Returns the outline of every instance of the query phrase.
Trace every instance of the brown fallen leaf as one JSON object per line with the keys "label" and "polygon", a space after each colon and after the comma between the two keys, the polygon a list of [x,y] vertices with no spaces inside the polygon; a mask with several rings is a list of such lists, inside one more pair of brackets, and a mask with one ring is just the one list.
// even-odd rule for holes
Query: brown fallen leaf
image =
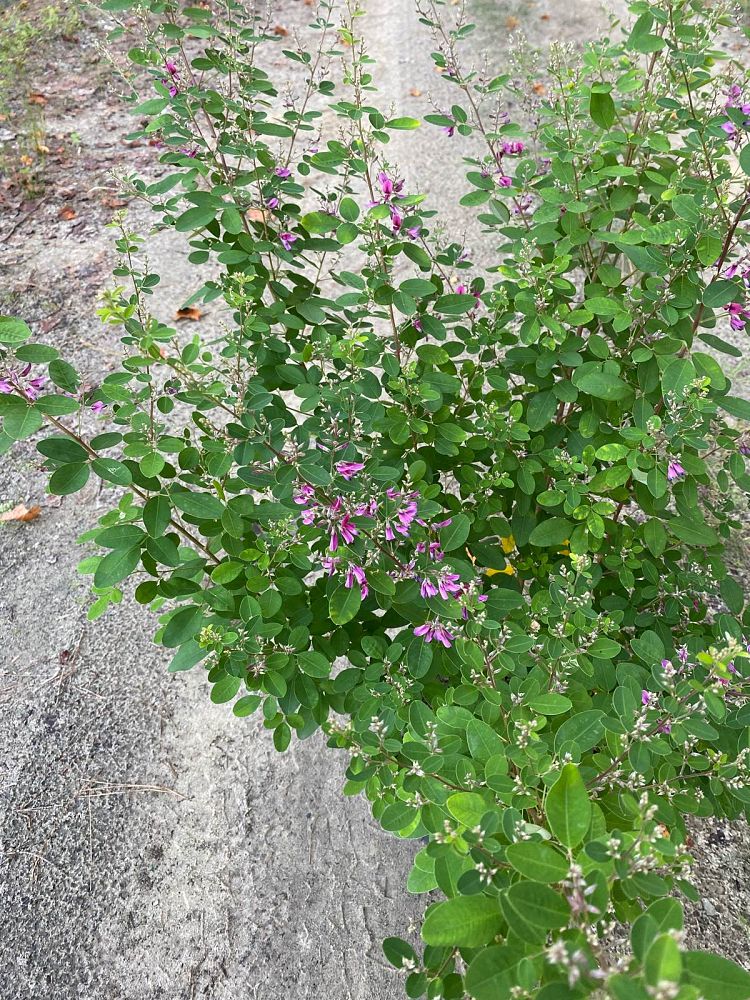
{"label": "brown fallen leaf", "polygon": [[33,92],[28,95],[28,99],[29,103],[30,103],[42,106],[48,104],[48,99],[44,94],[37,92]]}
{"label": "brown fallen leaf", "polygon": [[18,504],[12,509],[0,514],[0,522],[8,522],[12,521],[29,522],[34,520],[40,516],[41,512],[41,507],[37,505],[28,508],[23,504]]}
{"label": "brown fallen leaf", "polygon": [[416,87],[412,87],[409,92],[410,96],[416,97],[420,97],[422,95],[422,91],[418,88]]}
{"label": "brown fallen leaf", "polygon": [[520,22],[518,18],[513,15],[510,15],[506,18],[505,25],[508,30],[515,30],[519,26]]}
{"label": "brown fallen leaf", "polygon": [[540,82],[534,83],[532,88],[534,92],[538,95],[542,96],[542,95],[546,94],[546,87],[544,83]]}
{"label": "brown fallen leaf", "polygon": [[64,206],[58,213],[58,218],[64,221],[69,221],[75,218],[77,213],[72,207],[68,206]]}
{"label": "brown fallen leaf", "polygon": [[107,194],[102,200],[102,203],[105,207],[113,209],[126,207],[128,205],[128,201]]}
{"label": "brown fallen leaf", "polygon": [[175,321],[185,321],[183,320],[197,321],[201,318],[202,312],[198,307],[192,306],[178,309],[175,316]]}
{"label": "brown fallen leaf", "polygon": [[277,24],[273,30],[277,36],[284,37],[288,36],[289,32],[287,28],[283,25]]}
{"label": "brown fallen leaf", "polygon": [[544,21],[549,21],[550,19],[550,15],[548,14],[541,14],[540,19]]}

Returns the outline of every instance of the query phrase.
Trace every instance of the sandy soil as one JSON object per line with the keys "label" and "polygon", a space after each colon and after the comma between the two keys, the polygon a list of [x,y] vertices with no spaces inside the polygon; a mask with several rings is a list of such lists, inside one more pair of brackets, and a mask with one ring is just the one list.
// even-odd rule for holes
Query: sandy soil
{"label": "sandy soil", "polygon": [[[278,756],[262,727],[209,702],[202,674],[168,676],[161,653],[147,639],[153,628],[149,615],[128,599],[93,625],[86,623],[87,587],[74,570],[83,553],[74,540],[108,509],[112,494],[92,483],[76,498],[44,501],[45,476],[31,440],[0,461],[0,501],[45,503],[35,522],[0,526],[0,794],[2,800],[0,874],[0,1000],[195,1000],[313,1000],[395,1000],[403,995],[400,981],[383,960],[379,943],[388,933],[410,934],[418,923],[424,905],[403,890],[413,848],[381,834],[363,800],[341,800],[343,765],[316,739]],[[86,29],[75,42],[59,42],[50,66],[34,83],[45,95],[49,145],[64,151],[51,159],[44,201],[25,202],[6,189],[0,261],[4,269],[0,311],[22,314],[45,339],[77,359],[92,382],[114,367],[118,353],[117,335],[102,329],[95,315],[96,295],[107,283],[113,258],[109,233],[102,228],[118,198],[112,168],[150,170],[154,151],[122,142],[129,125],[108,70],[95,51],[96,30]],[[750,846],[745,832],[717,824],[696,833],[704,901],[690,916],[693,942],[747,959],[747,880]],[[387,95],[407,114],[424,108],[411,89],[427,93],[439,86],[409,0],[370,0],[367,27],[372,55],[388,68],[381,78]],[[524,29],[534,45],[555,38],[586,39],[603,23],[598,2],[584,0],[568,6],[549,0],[476,0],[476,14],[483,29],[475,44],[501,68],[511,26]],[[440,132],[428,130],[414,143],[403,137],[392,145],[407,177],[442,202],[459,176],[460,156]],[[150,240],[150,256],[164,277],[155,311],[168,320],[198,282],[186,263],[185,246],[167,233]],[[309,13],[300,0],[284,0],[278,20],[291,28]],[[132,225],[147,230],[148,213],[133,205]],[[210,306],[196,328],[207,333],[218,316]],[[455,208],[449,220],[459,234],[465,222]],[[73,131],[81,138],[76,148],[63,139]],[[66,205],[74,209],[74,218],[59,217]]]}

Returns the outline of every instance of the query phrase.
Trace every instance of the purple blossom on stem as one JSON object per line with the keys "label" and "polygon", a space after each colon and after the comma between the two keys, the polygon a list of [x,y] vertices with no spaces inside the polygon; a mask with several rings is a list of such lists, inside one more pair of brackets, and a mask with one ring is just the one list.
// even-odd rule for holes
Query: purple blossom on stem
{"label": "purple blossom on stem", "polygon": [[392,231],[394,235],[399,233],[403,223],[403,216],[394,205],[390,205],[390,214]]}
{"label": "purple blossom on stem", "polygon": [[107,405],[102,401],[97,401],[92,404],[90,408],[93,413],[98,415],[103,412]]}
{"label": "purple blossom on stem", "polygon": [[747,310],[742,303],[735,302],[723,307],[727,311],[730,317],[730,325],[733,330],[740,331],[744,330],[747,320],[750,316],[750,311]]}
{"label": "purple blossom on stem", "polygon": [[686,475],[686,471],[679,461],[673,459],[669,461],[667,471],[667,478],[668,482],[673,482],[681,478]]}
{"label": "purple blossom on stem", "polygon": [[22,393],[28,400],[33,401],[37,399],[40,392],[47,383],[47,376],[40,376],[24,381],[30,372],[32,367],[29,362],[18,371],[7,371],[5,377],[0,380],[0,394],[10,394],[16,392]]}
{"label": "purple blossom on stem", "polygon": [[735,124],[731,121],[727,121],[721,125],[722,130],[723,130],[729,138],[733,137],[737,135],[738,130]]}
{"label": "purple blossom on stem", "polygon": [[419,226],[408,227],[406,231],[408,238],[411,240],[416,240],[420,237],[421,233],[421,227]]}
{"label": "purple blossom on stem", "polygon": [[441,130],[448,137],[453,137],[455,130],[455,126],[456,125],[452,124],[448,126],[443,126]]}
{"label": "purple blossom on stem", "polygon": [[446,648],[451,648],[455,637],[449,630],[442,625],[436,622],[432,623],[427,622],[413,629],[413,635],[424,637],[425,642],[429,643],[435,640],[439,642]]}
{"label": "purple blossom on stem", "polygon": [[279,238],[285,250],[290,251],[293,244],[300,238],[292,233],[285,232],[279,233]]}
{"label": "purple blossom on stem", "polygon": [[364,463],[360,462],[346,461],[341,461],[335,464],[336,471],[346,480],[349,481],[360,471],[364,468]]}
{"label": "purple blossom on stem", "polygon": [[519,155],[525,150],[525,144],[521,141],[518,140],[514,141],[504,141],[501,148],[501,155]]}
{"label": "purple blossom on stem", "polygon": [[369,588],[367,583],[365,571],[362,567],[352,563],[347,570],[344,584],[346,588],[351,589],[356,582],[359,585],[362,599],[366,598],[369,592]]}
{"label": "purple blossom on stem", "polygon": [[275,168],[274,172],[277,177],[284,179],[290,177],[292,172],[290,168],[285,166],[280,166]]}
{"label": "purple blossom on stem", "polygon": [[269,209],[273,210],[279,207],[280,202],[278,198],[274,196],[267,198],[265,204]]}
{"label": "purple blossom on stem", "polygon": [[340,561],[342,560],[338,557],[325,556],[322,560],[322,568],[327,571],[329,577],[333,576]]}
{"label": "purple blossom on stem", "polygon": [[502,175],[498,180],[498,186],[504,188],[508,188],[512,186],[513,182],[513,178],[507,175]]}
{"label": "purple blossom on stem", "polygon": [[395,180],[390,178],[385,171],[380,171],[377,175],[377,181],[380,187],[384,202],[389,202],[392,198],[400,195],[403,189],[404,181],[401,179]]}

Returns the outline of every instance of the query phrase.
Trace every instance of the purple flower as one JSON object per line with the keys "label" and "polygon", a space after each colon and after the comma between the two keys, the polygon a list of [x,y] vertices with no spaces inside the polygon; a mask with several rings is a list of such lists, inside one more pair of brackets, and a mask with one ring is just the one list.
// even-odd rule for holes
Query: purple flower
{"label": "purple flower", "polygon": [[284,166],[280,166],[275,168],[274,172],[277,177],[284,179],[290,177],[292,172],[290,168]]}
{"label": "purple flower", "polygon": [[295,503],[302,505],[309,503],[314,500],[315,492],[314,487],[309,484],[303,484],[299,489],[298,493],[293,496],[293,499]]}
{"label": "purple flower", "polygon": [[653,697],[652,693],[645,689],[642,689],[642,705],[647,706],[649,705]]}
{"label": "purple flower", "polygon": [[498,180],[498,185],[503,188],[508,188],[512,186],[513,182],[513,178],[507,175],[502,175]]}
{"label": "purple flower", "polygon": [[667,475],[668,482],[673,482],[686,475],[686,471],[682,465],[676,460],[673,459],[668,462]]}
{"label": "purple flower", "polygon": [[451,124],[451,125],[442,127],[442,132],[449,137],[453,137],[455,130],[455,125]]}
{"label": "purple flower", "polygon": [[404,180],[394,180],[389,177],[385,171],[380,171],[377,176],[377,181],[380,187],[384,201],[388,202],[394,197],[400,195],[403,189]]}
{"label": "purple flower", "polygon": [[742,303],[735,302],[723,307],[727,311],[730,317],[730,325],[732,329],[739,331],[744,330],[747,319],[750,315],[750,312],[744,307]]}
{"label": "purple flower", "polygon": [[390,215],[393,235],[398,234],[403,223],[403,216],[394,205],[390,205]]}
{"label": "purple flower", "polygon": [[453,634],[446,628],[438,623],[430,623],[428,622],[416,627],[413,631],[413,635],[424,637],[425,642],[429,643],[435,640],[441,643],[446,648],[451,648],[454,638]]}
{"label": "purple flower", "polygon": [[680,663],[684,665],[687,661],[689,657],[689,653],[686,645],[682,645],[677,651],[677,655]]}
{"label": "purple flower", "polygon": [[727,121],[721,125],[722,130],[730,137],[734,137],[737,133],[737,127],[731,121]]}
{"label": "purple flower", "polygon": [[349,589],[353,588],[355,581],[360,587],[362,600],[366,598],[369,592],[369,588],[367,584],[365,570],[360,566],[353,564],[347,569],[344,586]]}
{"label": "purple flower", "polygon": [[414,226],[410,227],[406,230],[409,240],[416,240],[420,237],[421,233],[421,226]]}
{"label": "purple flower", "polygon": [[98,415],[103,412],[107,405],[102,401],[96,401],[90,407],[92,412]]}
{"label": "purple flower", "polygon": [[170,75],[175,79],[179,79],[179,71],[177,66],[175,62],[169,58],[165,60],[165,68]]}
{"label": "purple flower", "polygon": [[438,589],[429,578],[425,577],[422,581],[420,587],[420,593],[423,599],[430,597],[438,595]]}
{"label": "purple flower", "polygon": [[267,198],[265,203],[268,208],[272,210],[278,208],[280,203],[278,198],[274,196]]}
{"label": "purple flower", "polygon": [[502,143],[501,151],[501,155],[519,155],[525,150],[525,144],[521,141],[507,141]]}
{"label": "purple flower", "polygon": [[327,571],[329,577],[333,576],[340,561],[341,561],[339,557],[333,557],[327,556],[322,559],[322,568]]}
{"label": "purple flower", "polygon": [[360,462],[346,461],[342,461],[335,464],[336,471],[346,480],[349,481],[360,471],[364,468],[364,463]]}
{"label": "purple flower", "polygon": [[279,238],[285,250],[290,251],[293,244],[300,238],[292,233],[285,232],[279,233]]}
{"label": "purple flower", "polygon": [[741,97],[742,93],[742,89],[738,84],[734,84],[726,89],[725,93],[727,96],[727,101],[725,105],[725,108],[733,107]]}
{"label": "purple flower", "polygon": [[519,215],[525,215],[531,207],[533,203],[533,198],[530,194],[526,194],[515,201],[514,214]]}
{"label": "purple flower", "polygon": [[423,325],[420,317],[417,316],[413,319],[412,324],[413,327],[416,331],[421,332],[423,331]]}
{"label": "purple flower", "polygon": [[462,593],[464,588],[459,582],[460,578],[458,573],[443,572],[438,579],[438,588],[440,595],[443,599],[447,599],[452,596],[456,596]]}

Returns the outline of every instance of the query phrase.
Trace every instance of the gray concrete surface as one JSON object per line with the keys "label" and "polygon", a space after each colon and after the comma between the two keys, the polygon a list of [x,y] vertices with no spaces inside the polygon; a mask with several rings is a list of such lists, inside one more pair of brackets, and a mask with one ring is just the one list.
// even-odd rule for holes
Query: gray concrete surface
{"label": "gray concrete surface", "polygon": [[[106,510],[112,495],[91,482],[80,497],[46,503],[39,520],[0,527],[0,838],[0,1000],[314,1000],[397,1000],[402,984],[381,957],[380,940],[389,933],[412,934],[423,905],[403,891],[413,849],[379,832],[362,800],[341,799],[343,763],[317,739],[279,756],[256,721],[234,719],[226,706],[211,705],[201,672],[168,676],[161,653],[148,642],[154,623],[129,599],[94,625],[86,623],[87,587],[74,571],[82,552],[74,540]],[[95,295],[107,282],[112,259],[110,239],[84,201],[74,222],[58,222],[54,200],[5,244],[3,311],[13,306],[56,344],[83,363],[92,381],[116,364],[117,334],[101,329],[95,315]],[[718,826],[702,835],[710,906],[692,917],[696,940],[742,958],[747,954],[745,877],[749,852],[745,832]],[[387,95],[407,114],[439,87],[409,0],[370,0],[367,31]],[[75,179],[83,191],[89,166],[143,166],[149,150],[131,150],[120,143],[128,121],[113,105],[106,75],[92,99],[79,60],[96,60],[91,45],[55,69],[71,92],[82,96],[49,125],[80,132],[83,158]],[[476,35],[476,57],[485,48],[501,70],[511,16],[539,44],[550,38],[586,38],[601,24],[598,3],[476,1],[484,31]],[[408,178],[445,205],[461,178],[458,145],[427,128],[417,139],[401,135],[393,145]],[[151,257],[165,278],[155,311],[167,318],[195,286],[182,247],[162,233],[151,242]],[[0,500],[41,502],[46,481],[31,441],[0,461]],[[310,12],[298,0],[286,0],[279,20],[291,27]],[[459,234],[465,221],[455,207],[449,220]],[[211,306],[197,329],[208,329],[217,312]],[[135,223],[147,226],[148,215],[134,208]]]}

